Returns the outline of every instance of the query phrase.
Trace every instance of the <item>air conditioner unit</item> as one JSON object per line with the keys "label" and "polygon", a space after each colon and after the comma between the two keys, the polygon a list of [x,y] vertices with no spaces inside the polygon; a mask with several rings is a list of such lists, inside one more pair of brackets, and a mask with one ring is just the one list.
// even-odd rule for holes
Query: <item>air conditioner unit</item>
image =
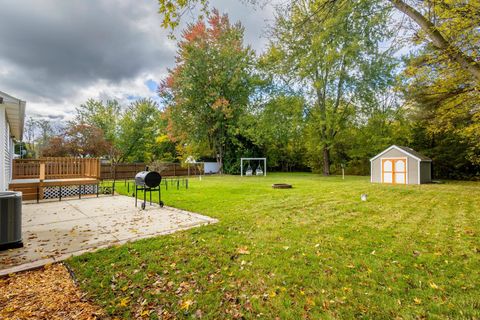
{"label": "air conditioner unit", "polygon": [[21,228],[22,220],[22,192],[15,192],[7,191],[5,192],[0,192],[0,250],[4,250],[9,249],[23,247]]}

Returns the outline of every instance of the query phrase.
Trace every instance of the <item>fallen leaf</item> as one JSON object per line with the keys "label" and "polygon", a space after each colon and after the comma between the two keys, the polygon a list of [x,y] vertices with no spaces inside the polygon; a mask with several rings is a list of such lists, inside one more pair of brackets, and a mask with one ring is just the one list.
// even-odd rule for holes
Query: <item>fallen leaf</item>
{"label": "fallen leaf", "polygon": [[250,254],[250,252],[247,247],[241,247],[237,249],[237,253],[242,255],[246,255]]}
{"label": "fallen leaf", "polygon": [[130,300],[127,296],[126,298],[121,299],[118,305],[120,307],[127,307],[128,304]]}
{"label": "fallen leaf", "polygon": [[316,305],[314,300],[311,298],[307,298],[306,300],[307,304],[311,306],[315,306]]}
{"label": "fallen leaf", "polygon": [[193,306],[193,301],[189,299],[182,301],[181,304],[181,310],[187,310],[189,309],[192,304]]}

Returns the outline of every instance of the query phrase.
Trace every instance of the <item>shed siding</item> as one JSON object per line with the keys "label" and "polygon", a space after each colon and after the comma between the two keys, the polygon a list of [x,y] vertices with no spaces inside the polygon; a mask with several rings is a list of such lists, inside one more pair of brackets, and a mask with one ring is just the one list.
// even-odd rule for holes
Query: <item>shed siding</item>
{"label": "shed siding", "polygon": [[380,183],[381,181],[381,160],[379,159],[375,159],[375,160],[371,162],[371,177],[372,177],[371,181],[374,182]]}
{"label": "shed siding", "polygon": [[420,171],[421,181],[419,182],[424,183],[430,183],[432,179],[431,176],[431,162],[423,161],[420,163],[420,167],[421,173]]}
{"label": "shed siding", "polygon": [[419,161],[409,156],[407,156],[408,160],[408,184],[419,184],[419,178],[418,173],[419,165]]}
{"label": "shed siding", "polygon": [[391,149],[380,157],[372,161],[371,168],[372,166],[372,182],[382,182],[382,169],[381,167],[382,159],[387,158],[407,158],[407,169],[408,167],[407,178],[408,184],[419,184],[418,175],[418,169],[419,161],[405,153],[400,151],[396,149]]}

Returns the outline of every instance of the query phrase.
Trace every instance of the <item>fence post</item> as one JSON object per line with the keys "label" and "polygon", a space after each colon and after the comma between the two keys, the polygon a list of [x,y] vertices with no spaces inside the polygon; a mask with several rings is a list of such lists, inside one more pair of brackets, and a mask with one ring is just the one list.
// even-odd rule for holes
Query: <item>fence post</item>
{"label": "fence post", "polygon": [[101,178],[101,162],[100,158],[97,158],[95,159],[97,163],[96,166],[97,169],[96,178],[99,179]]}
{"label": "fence post", "polygon": [[43,182],[45,179],[45,163],[43,162],[40,163],[39,174],[39,178],[40,182]]}

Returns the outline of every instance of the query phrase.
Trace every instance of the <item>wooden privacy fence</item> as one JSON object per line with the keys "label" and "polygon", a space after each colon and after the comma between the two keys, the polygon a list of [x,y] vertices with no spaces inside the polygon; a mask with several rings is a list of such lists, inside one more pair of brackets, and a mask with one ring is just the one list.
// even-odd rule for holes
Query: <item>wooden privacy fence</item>
{"label": "wooden privacy fence", "polygon": [[[100,179],[105,180],[109,180],[113,179],[117,180],[128,179],[134,179],[136,174],[141,171],[145,170],[147,165],[144,163],[118,163],[113,165],[109,164],[103,164],[102,162],[100,172]],[[172,176],[185,176],[189,175],[194,176],[199,175],[203,175],[203,165],[199,163],[197,164],[190,164],[190,171],[188,167],[183,167],[178,163],[161,163],[158,168],[149,167],[152,170],[157,170],[163,177]]]}
{"label": "wooden privacy fence", "polygon": [[33,159],[13,159],[13,170],[12,179],[38,179],[42,180],[55,179],[90,178],[100,179],[100,160],[97,158],[78,158],[56,157],[47,157],[49,158]]}

